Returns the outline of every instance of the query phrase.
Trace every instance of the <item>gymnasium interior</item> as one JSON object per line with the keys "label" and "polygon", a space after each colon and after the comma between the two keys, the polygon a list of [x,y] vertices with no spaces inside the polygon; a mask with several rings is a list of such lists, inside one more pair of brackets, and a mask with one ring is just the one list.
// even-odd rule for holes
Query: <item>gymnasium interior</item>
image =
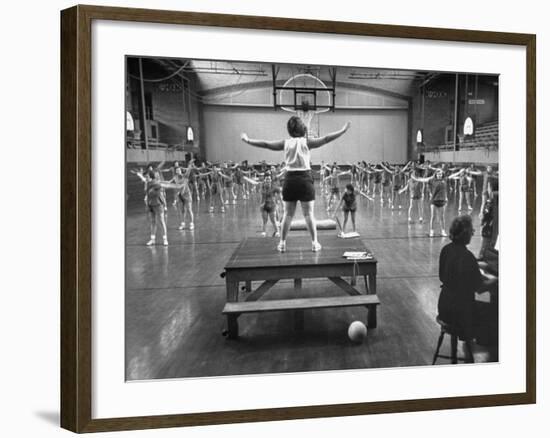
{"label": "gymnasium interior", "polygon": [[[475,72],[445,72],[398,70],[345,66],[297,65],[127,56],[126,69],[126,157],[126,269],[125,318],[126,380],[136,380],[310,372],[359,369],[452,365],[452,338],[437,321],[437,306],[441,285],[438,272],[440,251],[450,238],[429,233],[430,200],[424,197],[424,220],[408,221],[408,194],[402,195],[402,206],[391,205],[377,193],[357,197],[357,239],[337,239],[337,229],[319,229],[319,242],[336,242],[342,249],[363,245],[376,260],[376,321],[361,342],[351,342],[348,333],[352,321],[366,321],[373,310],[357,305],[241,313],[237,338],[228,337],[228,319],[224,313],[229,297],[226,275],[232,256],[245,239],[262,239],[261,249],[276,259],[277,240],[269,223],[267,236],[263,237],[259,195],[240,196],[225,205],[224,211],[210,211],[208,195],[192,199],[194,229],[180,229],[171,191],[167,189],[166,225],[169,244],[147,246],[149,227],[144,197],[144,184],[134,173],[150,164],[168,169],[177,162],[185,167],[190,163],[246,163],[257,170],[283,161],[282,152],[252,147],[242,141],[241,134],[271,140],[288,138],[286,124],[296,107],[295,92],[285,94],[292,78],[307,78],[307,84],[294,86],[308,102],[305,111],[314,112],[309,129],[312,136],[323,136],[351,122],[350,130],[333,142],[310,152],[316,188],[315,216],[319,222],[332,218],[320,180],[321,165],[335,163],[344,175],[340,179],[341,191],[352,179],[346,172],[356,163],[386,163],[401,167],[410,161],[447,165],[453,168],[498,169],[499,121],[499,77]],[[242,301],[250,294],[264,295],[261,301],[324,298],[338,294],[338,284],[326,278],[284,279],[269,285],[255,280],[238,284],[237,298]],[[476,294],[483,317],[473,354],[474,364],[498,361],[498,289]],[[467,248],[476,255],[482,243],[479,214],[482,207],[483,177],[477,177],[472,195],[470,213],[476,232]],[[459,213],[458,192],[451,182],[445,216],[447,227]],[[296,257],[311,257],[309,248],[299,249],[297,244],[308,237],[306,229],[290,231],[289,238]],[[346,278],[354,288],[365,290],[362,280]],[[258,265],[268,256],[257,253]],[[458,342],[458,363],[464,351]],[[440,337],[439,357],[434,358]]]}

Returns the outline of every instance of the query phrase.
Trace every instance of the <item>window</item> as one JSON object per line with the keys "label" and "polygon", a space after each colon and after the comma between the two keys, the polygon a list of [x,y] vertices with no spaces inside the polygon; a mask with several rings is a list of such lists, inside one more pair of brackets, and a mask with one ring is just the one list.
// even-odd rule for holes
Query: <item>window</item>
{"label": "window", "polygon": [[187,143],[193,143],[194,141],[194,132],[191,126],[190,125],[187,129]]}
{"label": "window", "polygon": [[474,134],[474,124],[472,119],[470,118],[472,117],[467,117],[464,123],[464,126],[463,130],[464,136],[470,136]]}
{"label": "window", "polygon": [[417,144],[422,144],[423,142],[423,133],[422,129],[418,129],[416,136],[416,140]]}
{"label": "window", "polygon": [[134,131],[134,121],[132,116],[131,113],[127,111],[126,114],[126,130],[129,131]]}

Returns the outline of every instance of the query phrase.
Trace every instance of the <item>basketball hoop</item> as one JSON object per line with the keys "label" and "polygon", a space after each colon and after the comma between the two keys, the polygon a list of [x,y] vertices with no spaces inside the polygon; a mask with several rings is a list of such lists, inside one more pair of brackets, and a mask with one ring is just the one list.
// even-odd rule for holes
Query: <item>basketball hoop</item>
{"label": "basketball hoop", "polygon": [[291,77],[286,81],[282,87],[278,87],[278,97],[277,101],[281,103],[279,107],[284,111],[294,113],[301,118],[306,126],[308,137],[317,137],[319,128],[316,129],[311,125],[315,115],[329,111],[332,107],[332,96],[331,91],[321,79],[308,73],[302,73]]}
{"label": "basketball hoop", "polygon": [[307,137],[311,137],[314,136],[311,130],[311,123],[315,112],[310,110],[309,104],[306,100],[300,109],[297,109],[295,112],[298,117],[302,120],[305,125],[307,129]]}

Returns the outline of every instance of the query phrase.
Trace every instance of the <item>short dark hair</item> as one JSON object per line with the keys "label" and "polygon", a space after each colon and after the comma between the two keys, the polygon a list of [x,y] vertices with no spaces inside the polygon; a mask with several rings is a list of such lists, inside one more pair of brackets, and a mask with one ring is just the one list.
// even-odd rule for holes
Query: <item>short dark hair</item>
{"label": "short dark hair", "polygon": [[347,187],[345,188],[353,193],[354,192],[354,188],[352,184],[350,183],[349,183],[345,186]]}
{"label": "short dark hair", "polygon": [[291,137],[304,137],[307,133],[307,129],[304,123],[300,117],[296,116],[291,116],[287,123],[287,128],[288,132]]}
{"label": "short dark hair", "polygon": [[469,244],[472,236],[473,225],[471,216],[467,215],[463,215],[455,218],[453,220],[450,227],[449,234],[450,239],[455,243],[460,243],[465,245]]}

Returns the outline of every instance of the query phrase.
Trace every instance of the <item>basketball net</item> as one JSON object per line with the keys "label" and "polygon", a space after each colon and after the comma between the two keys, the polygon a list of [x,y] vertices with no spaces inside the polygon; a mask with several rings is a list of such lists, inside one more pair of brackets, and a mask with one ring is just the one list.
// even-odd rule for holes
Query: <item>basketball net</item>
{"label": "basketball net", "polygon": [[[278,98],[274,101],[280,103],[280,108],[287,112],[294,113],[301,118],[307,129],[307,137],[317,137],[319,134],[319,120],[312,124],[313,119],[315,115],[329,111],[331,103],[332,97],[329,90],[323,81],[317,77],[309,73],[302,73],[293,76],[286,81],[282,87],[278,87]],[[314,104],[311,106],[309,100],[304,99],[305,95],[310,99],[314,93]],[[317,108],[318,103],[323,108]],[[284,89],[288,87],[288,91]]]}
{"label": "basketball net", "polygon": [[306,126],[307,130],[307,137],[316,137],[315,133],[312,132],[311,127],[311,123],[315,112],[313,111],[299,109],[295,111],[297,115],[303,121]]}

